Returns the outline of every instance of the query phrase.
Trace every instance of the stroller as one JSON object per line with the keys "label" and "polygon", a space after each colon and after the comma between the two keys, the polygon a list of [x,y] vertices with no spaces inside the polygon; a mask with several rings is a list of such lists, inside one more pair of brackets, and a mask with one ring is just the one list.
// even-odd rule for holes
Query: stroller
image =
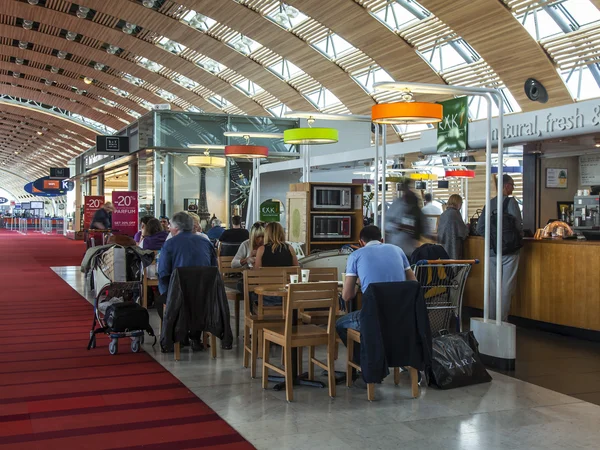
{"label": "stroller", "polygon": [[[124,338],[131,338],[131,351],[137,353],[144,341],[144,332],[155,338],[153,346],[156,344],[156,337],[149,323],[148,311],[140,305],[140,301],[142,294],[142,284],[141,279],[130,281],[109,282],[97,291],[94,303],[94,316],[88,346],[88,350],[96,347],[96,334],[103,333],[107,335],[112,339],[109,345],[109,353],[113,355],[118,352],[118,340]],[[138,267],[132,267],[132,273],[141,276],[143,265],[142,259],[137,257],[130,263]]]}

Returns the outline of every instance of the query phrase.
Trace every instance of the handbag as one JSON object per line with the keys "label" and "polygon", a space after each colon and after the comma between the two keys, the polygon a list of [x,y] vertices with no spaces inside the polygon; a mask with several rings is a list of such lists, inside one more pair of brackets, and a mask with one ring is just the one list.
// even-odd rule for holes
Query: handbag
{"label": "handbag", "polygon": [[472,331],[453,334],[443,334],[433,339],[432,365],[430,371],[430,384],[444,390],[476,384],[490,382],[492,378],[485,368],[478,351],[478,343]]}

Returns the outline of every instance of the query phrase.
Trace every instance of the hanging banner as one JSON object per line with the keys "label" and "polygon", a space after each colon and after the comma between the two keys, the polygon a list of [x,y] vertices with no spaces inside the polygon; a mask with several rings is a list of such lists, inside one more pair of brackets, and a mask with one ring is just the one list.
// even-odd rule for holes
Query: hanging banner
{"label": "hanging banner", "polygon": [[112,228],[122,235],[134,236],[138,230],[138,193],[135,191],[112,191],[112,202],[115,209],[112,215]]}
{"label": "hanging banner", "polygon": [[95,213],[105,202],[104,197],[102,196],[84,196],[84,229],[89,229],[93,217]]}
{"label": "hanging banner", "polygon": [[467,151],[468,123],[468,98],[467,96],[440,102],[443,106],[443,116],[442,121],[438,124],[437,139],[437,153],[458,153]]}

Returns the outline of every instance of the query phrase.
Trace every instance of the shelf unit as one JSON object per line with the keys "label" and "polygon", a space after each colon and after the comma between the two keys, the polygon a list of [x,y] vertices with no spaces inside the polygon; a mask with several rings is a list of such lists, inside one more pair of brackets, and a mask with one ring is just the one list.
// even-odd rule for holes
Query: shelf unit
{"label": "shelf unit", "polygon": [[[291,242],[301,242],[305,244],[305,251],[307,255],[316,250],[332,250],[348,244],[358,244],[360,232],[363,226],[363,184],[311,182],[291,184],[286,197],[286,208],[287,240]],[[319,215],[346,215],[352,217],[351,228],[351,238],[347,240],[312,240],[312,217]],[[313,186],[342,187],[351,187],[352,199],[352,209],[343,211],[334,209],[328,209],[312,210],[313,198]]]}

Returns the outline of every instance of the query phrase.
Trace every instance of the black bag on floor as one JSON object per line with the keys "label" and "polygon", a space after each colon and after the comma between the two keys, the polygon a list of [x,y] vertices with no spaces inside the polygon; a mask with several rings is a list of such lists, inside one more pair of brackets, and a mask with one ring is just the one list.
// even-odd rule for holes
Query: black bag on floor
{"label": "black bag on floor", "polygon": [[472,331],[453,334],[446,334],[433,338],[433,344],[432,365],[430,375],[430,384],[434,385],[441,389],[449,389],[492,381],[491,377],[485,368],[478,351],[478,343]]}
{"label": "black bag on floor", "polygon": [[120,332],[139,330],[146,330],[151,329],[149,323],[149,315],[147,310],[140,305],[134,302],[121,302],[112,304],[108,307],[104,316],[104,321],[106,325],[111,331]]}

